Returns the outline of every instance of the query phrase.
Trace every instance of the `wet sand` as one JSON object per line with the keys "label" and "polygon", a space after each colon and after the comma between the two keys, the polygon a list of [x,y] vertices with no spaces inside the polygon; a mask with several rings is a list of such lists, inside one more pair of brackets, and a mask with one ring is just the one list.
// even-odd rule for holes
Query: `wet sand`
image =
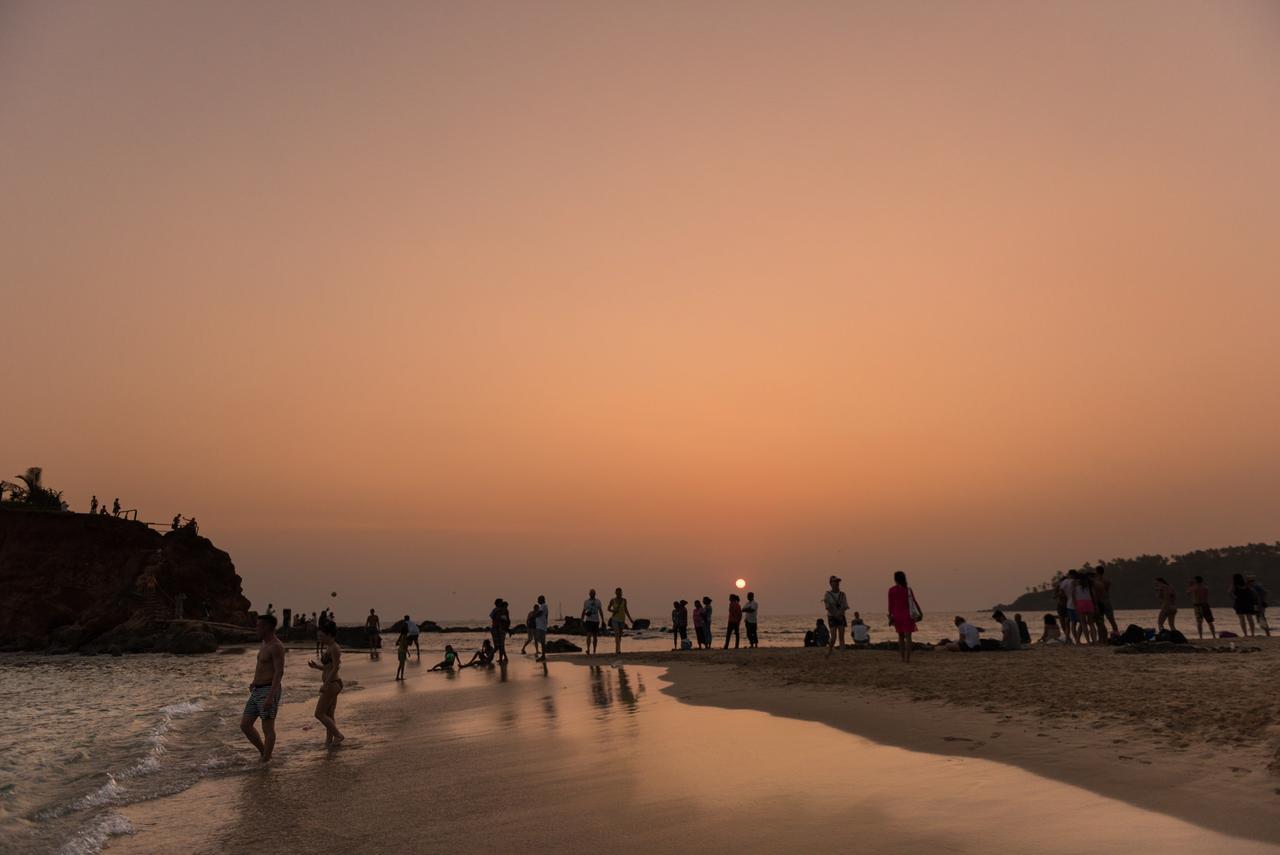
{"label": "wet sand", "polygon": [[[685,661],[672,670],[636,664],[577,664],[553,658],[547,669],[521,658],[507,668],[449,676],[411,671],[407,684],[390,684],[390,671],[368,669],[361,686],[339,708],[350,745],[326,751],[319,730],[300,731],[310,710],[286,709],[278,758],[269,767],[210,779],[183,793],[126,809],[138,835],[112,841],[111,852],[366,849],[453,854],[501,850],[654,852],[807,851],[830,848],[913,853],[1003,851],[1078,852],[1083,828],[1092,850],[1280,852],[1274,820],[1225,833],[1154,810],[1028,770],[1030,764],[991,752],[987,746],[1045,741],[1009,722],[998,736],[983,712],[945,708],[947,734],[971,741],[911,750],[862,738],[849,721],[874,721],[885,734],[917,725],[894,702],[796,685],[770,691],[767,668],[751,686],[732,654],[719,663]],[[1134,781],[1146,787],[1161,785],[1155,768],[1133,763]],[[858,710],[848,721],[826,723],[838,710]],[[1271,803],[1251,803],[1254,813],[1272,814]]]}

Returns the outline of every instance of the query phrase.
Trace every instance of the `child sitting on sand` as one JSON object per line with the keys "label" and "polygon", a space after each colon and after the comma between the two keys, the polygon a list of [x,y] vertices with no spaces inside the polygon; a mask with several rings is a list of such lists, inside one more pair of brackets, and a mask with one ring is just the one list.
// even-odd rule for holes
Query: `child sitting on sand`
{"label": "child sitting on sand", "polygon": [[451,645],[446,645],[445,652],[445,656],[444,660],[427,670],[431,671],[447,671],[452,672],[457,657],[456,653]]}

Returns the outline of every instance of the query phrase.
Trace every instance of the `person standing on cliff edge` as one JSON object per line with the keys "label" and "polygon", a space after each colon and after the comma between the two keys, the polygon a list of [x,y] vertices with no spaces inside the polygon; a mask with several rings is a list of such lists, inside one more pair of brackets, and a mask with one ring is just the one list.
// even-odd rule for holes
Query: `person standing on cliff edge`
{"label": "person standing on cliff edge", "polygon": [[[271,758],[276,739],[275,720],[282,693],[285,652],[284,647],[276,635],[276,619],[274,615],[259,615],[256,627],[261,643],[257,656],[254,678],[241,721],[241,730],[252,744],[259,750],[262,762],[268,762]],[[255,723],[260,717],[262,721],[262,736],[258,732]]]}

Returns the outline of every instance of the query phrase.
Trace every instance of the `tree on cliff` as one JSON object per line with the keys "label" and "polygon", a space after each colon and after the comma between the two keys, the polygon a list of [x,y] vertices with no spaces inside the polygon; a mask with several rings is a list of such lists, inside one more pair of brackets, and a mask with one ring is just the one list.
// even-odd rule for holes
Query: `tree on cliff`
{"label": "tree on cliff", "polygon": [[0,495],[7,492],[9,496],[6,503],[32,509],[59,511],[66,509],[62,499],[62,491],[55,491],[44,486],[42,482],[42,467],[29,467],[24,474],[14,476],[26,486],[0,481]]}

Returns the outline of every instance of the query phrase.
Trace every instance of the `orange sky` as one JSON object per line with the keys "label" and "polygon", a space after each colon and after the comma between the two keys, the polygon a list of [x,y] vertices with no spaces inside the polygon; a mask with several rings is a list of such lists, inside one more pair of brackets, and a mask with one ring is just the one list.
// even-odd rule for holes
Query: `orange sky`
{"label": "orange sky", "polygon": [[832,569],[850,581],[856,606],[878,611],[892,569],[906,569],[923,602],[970,608],[1008,597],[1055,570],[1088,559],[1280,538],[1280,339],[1280,14],[1273,3],[876,3],[202,4],[0,3],[0,311],[3,333],[0,475],[40,464],[76,506],[117,495],[153,520],[189,513],[237,562],[254,603],[318,607],[320,592],[341,589],[340,615],[354,619],[369,606],[446,618],[483,614],[493,597],[577,602],[586,586],[626,586],[643,613],[700,594],[722,597],[744,575],[775,612],[813,611]]}

